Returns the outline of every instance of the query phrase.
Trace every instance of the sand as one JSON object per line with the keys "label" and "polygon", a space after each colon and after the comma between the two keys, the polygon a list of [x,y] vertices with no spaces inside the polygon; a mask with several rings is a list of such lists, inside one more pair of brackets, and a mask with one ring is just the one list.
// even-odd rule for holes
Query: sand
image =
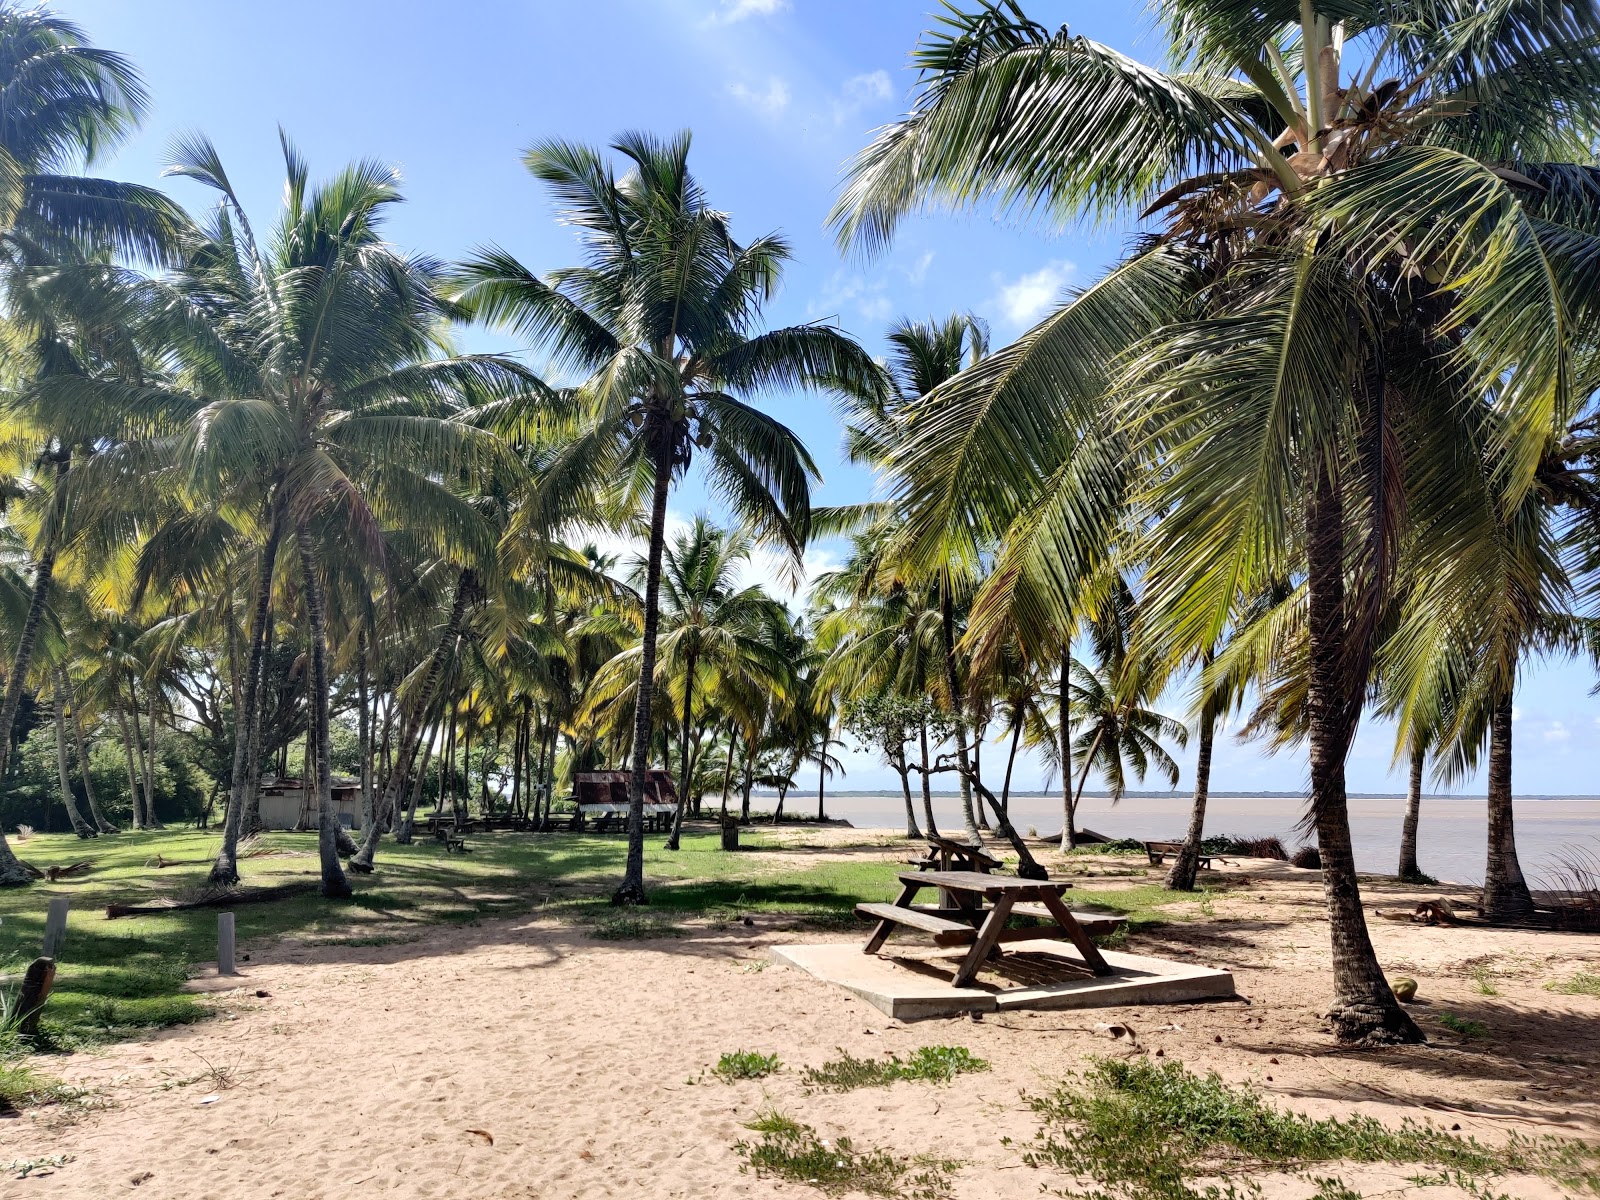
{"label": "sand", "polygon": [[[1430,1119],[1492,1141],[1511,1133],[1600,1137],[1600,998],[1552,994],[1542,984],[1600,964],[1600,937],[1372,924],[1379,955],[1389,970],[1417,975],[1432,1046],[1375,1052],[1337,1051],[1315,1015],[1327,999],[1328,956],[1318,876],[1272,863],[1230,867],[1252,882],[1214,901],[1214,915],[1133,938],[1129,949],[1229,966],[1248,1002],[895,1022],[841,990],[768,962],[767,947],[784,941],[842,939],[759,914],[751,926],[694,927],[682,938],[615,943],[537,915],[434,930],[418,941],[388,946],[320,946],[289,940],[253,944],[239,984],[205,979],[221,1019],[49,1063],[51,1070],[92,1091],[90,1104],[40,1109],[0,1124],[0,1161],[70,1154],[55,1172],[0,1185],[6,1197],[320,1198],[365,1195],[456,1200],[587,1197],[818,1196],[812,1189],[745,1174],[734,1146],[758,1111],[774,1106],[832,1138],[961,1160],[956,1197],[1032,1197],[1067,1180],[1021,1161],[1038,1124],[1022,1099],[1097,1054],[1154,1053],[1255,1086],[1301,1111]],[[841,1094],[808,1094],[797,1073],[844,1050],[863,1056],[931,1044],[964,1045],[994,1067],[945,1087],[910,1082]],[[1456,1197],[1467,1193],[1405,1184],[1414,1167],[1319,1167],[1368,1195]],[[776,1052],[787,1068],[769,1079],[726,1085],[705,1073],[725,1051]],[[1488,1036],[1468,1041],[1440,1032],[1435,1015],[1446,1010],[1488,1026]],[[1267,1197],[1309,1197],[1314,1186],[1294,1177],[1263,1179]],[[1541,1180],[1498,1180],[1496,1189],[1531,1198],[1563,1194]],[[1092,1028],[1116,1020],[1140,1032],[1137,1052]],[[1392,907],[1421,893],[1372,886],[1368,903]],[[1481,994],[1475,969],[1499,994]]]}

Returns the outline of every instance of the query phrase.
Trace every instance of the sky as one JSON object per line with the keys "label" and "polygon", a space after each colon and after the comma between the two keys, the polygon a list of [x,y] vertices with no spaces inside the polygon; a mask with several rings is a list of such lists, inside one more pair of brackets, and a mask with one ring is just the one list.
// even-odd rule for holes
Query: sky
{"label": "sky", "polygon": [[[903,111],[914,83],[907,59],[938,0],[457,0],[278,0],[228,4],[210,0],[55,0],[55,10],[81,24],[95,44],[129,55],[148,82],[153,108],[144,128],[95,170],[114,177],[156,184],[174,135],[197,129],[212,138],[258,227],[280,204],[283,172],[276,131],[281,124],[318,175],[372,157],[397,167],[407,201],[391,216],[390,237],[402,247],[450,260],[488,243],[508,249],[537,272],[574,262],[575,242],[520,161],[527,145],[553,136],[602,146],[624,131],[693,131],[692,169],[742,240],[780,230],[794,248],[781,293],[768,310],[771,325],[833,320],[877,353],[891,321],[971,311],[987,320],[998,346],[1036,322],[1070,287],[1091,282],[1136,229],[1043,228],[1002,220],[986,210],[905,221],[890,251],[869,261],[841,256],[824,224],[846,163],[878,127]],[[1589,773],[1600,745],[1600,701],[1589,694],[1595,672],[1579,662],[1526,667],[1516,703],[1516,793],[1520,795],[1599,792]],[[756,400],[799,432],[824,473],[814,503],[845,504],[871,496],[873,480],[841,459],[838,418],[826,399],[776,394]],[[1138,5],[1030,0],[1028,14],[1150,60],[1159,58],[1160,44]],[[1270,755],[1229,735],[1218,738],[1211,791],[1298,791],[1307,781],[1304,751]],[[1347,770],[1351,791],[1393,793],[1404,786],[1403,769],[1393,768],[1393,729],[1368,719],[1358,736]],[[838,789],[897,788],[892,771],[850,746]],[[693,477],[672,498],[674,523],[716,508]],[[476,330],[464,339],[472,349],[528,350],[501,336]],[[197,211],[210,195],[190,181],[171,180],[170,193]],[[812,574],[838,564],[839,547],[820,543],[806,557]],[[1016,769],[1019,790],[1044,784],[1044,767],[1027,760]],[[1183,716],[1187,696],[1164,697],[1164,710]],[[1188,788],[1194,750],[1179,755]],[[1478,792],[1480,779],[1438,791]]]}

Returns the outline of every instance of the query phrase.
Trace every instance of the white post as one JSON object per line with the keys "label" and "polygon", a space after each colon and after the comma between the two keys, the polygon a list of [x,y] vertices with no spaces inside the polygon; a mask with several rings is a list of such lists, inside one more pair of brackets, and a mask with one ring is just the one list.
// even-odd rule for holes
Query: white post
{"label": "white post", "polygon": [[235,917],[232,911],[218,914],[218,975],[237,975],[235,967]]}
{"label": "white post", "polygon": [[42,952],[43,957],[54,959],[59,958],[59,951],[64,941],[68,914],[69,900],[65,897],[56,897],[49,900]]}

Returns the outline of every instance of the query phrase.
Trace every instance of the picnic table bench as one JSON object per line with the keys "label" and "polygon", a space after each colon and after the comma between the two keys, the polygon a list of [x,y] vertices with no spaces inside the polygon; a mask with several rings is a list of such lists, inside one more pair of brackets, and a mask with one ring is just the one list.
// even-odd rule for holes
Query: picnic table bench
{"label": "picnic table bench", "polygon": [[909,865],[915,866],[920,870],[968,870],[986,873],[1003,865],[1001,861],[988,854],[979,846],[938,836],[928,838],[929,849],[923,857],[907,861]]}
{"label": "picnic table bench", "polygon": [[[1178,855],[1184,849],[1184,841],[1175,841],[1146,840],[1142,844],[1146,851],[1150,865],[1162,865],[1165,855]],[[1210,869],[1211,855],[1201,854],[1197,857],[1201,868]]]}
{"label": "picnic table bench", "polygon": [[453,824],[441,822],[433,826],[432,833],[435,839],[444,844],[447,853],[454,852],[466,852],[465,839],[456,832]]}
{"label": "picnic table bench", "polygon": [[[1057,935],[1044,928],[1007,930],[1007,921],[1019,902],[1039,903],[1097,977],[1114,973],[1061,895],[1072,885],[1064,881],[1039,881],[972,871],[929,871],[899,874],[904,889],[893,904],[867,903],[856,905],[857,915],[878,921],[864,947],[864,953],[875,954],[898,925],[932,934],[937,946],[971,945],[955,974],[952,986],[965,987],[1002,942],[1047,939]],[[954,903],[936,908],[912,904],[917,892],[933,886]]]}

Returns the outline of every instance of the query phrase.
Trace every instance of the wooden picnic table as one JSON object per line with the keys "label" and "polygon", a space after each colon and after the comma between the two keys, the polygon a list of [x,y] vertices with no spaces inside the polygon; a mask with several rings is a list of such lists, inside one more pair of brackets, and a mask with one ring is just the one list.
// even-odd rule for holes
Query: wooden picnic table
{"label": "wooden picnic table", "polygon": [[[1097,977],[1115,973],[1061,898],[1071,884],[1064,881],[1043,881],[971,871],[925,871],[899,874],[904,889],[893,904],[859,904],[856,913],[879,921],[863,948],[866,954],[875,954],[898,924],[933,934],[936,945],[971,944],[952,981],[957,988],[967,985],[1002,941],[1035,940],[1053,936],[1047,929],[1006,929],[1008,919],[1018,902],[1039,902]],[[918,891],[932,887],[954,902],[955,908],[932,908],[912,905]]]}
{"label": "wooden picnic table", "polygon": [[953,870],[987,872],[1002,865],[1000,861],[984,851],[982,847],[940,836],[927,838],[929,847],[927,855],[908,864],[917,866],[921,870],[932,870],[949,871]]}

